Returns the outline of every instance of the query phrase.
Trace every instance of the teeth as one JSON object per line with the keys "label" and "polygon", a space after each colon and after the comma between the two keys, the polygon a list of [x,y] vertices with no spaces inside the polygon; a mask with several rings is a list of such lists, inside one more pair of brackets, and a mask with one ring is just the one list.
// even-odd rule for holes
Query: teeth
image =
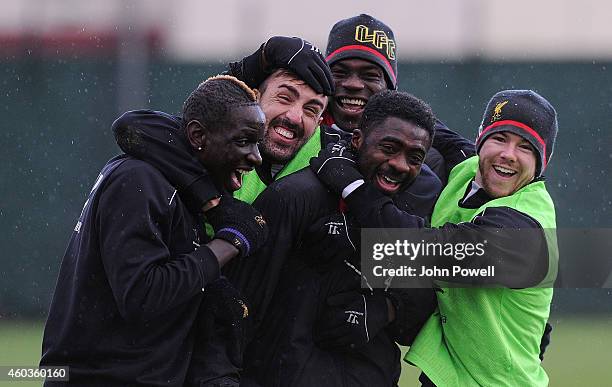
{"label": "teeth", "polygon": [[236,171],[237,173],[242,175],[248,173],[249,171],[250,170],[242,169],[237,169]]}
{"label": "teeth", "polygon": [[395,184],[397,184],[401,181],[393,179],[388,177],[384,175],[383,174],[383,179],[390,183]]}
{"label": "teeth", "polygon": [[295,136],[293,132],[288,130],[281,127],[276,127],[274,128],[275,132],[284,137],[289,139],[293,139]]}
{"label": "teeth", "polygon": [[516,172],[510,169],[505,168],[498,166],[494,166],[494,170],[495,169],[500,172],[508,174],[513,174]]}
{"label": "teeth", "polygon": [[348,104],[355,105],[363,106],[367,103],[364,100],[355,98],[342,98],[341,97],[340,102],[344,104]]}

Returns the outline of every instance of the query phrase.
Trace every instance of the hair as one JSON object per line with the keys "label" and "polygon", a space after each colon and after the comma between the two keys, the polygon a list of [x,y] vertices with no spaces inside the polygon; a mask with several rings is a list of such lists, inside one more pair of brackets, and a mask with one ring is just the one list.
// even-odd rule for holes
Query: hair
{"label": "hair", "polygon": [[197,87],[184,102],[182,114],[184,126],[193,120],[197,120],[207,127],[216,127],[220,124],[227,123],[229,116],[229,111],[234,108],[240,106],[253,105],[257,105],[257,98],[255,92],[242,81],[232,76],[226,75],[217,75],[207,79],[201,83]]}
{"label": "hair", "polygon": [[261,83],[258,88],[260,94],[263,94],[267,88],[272,77],[272,76],[277,77],[283,76],[291,78],[294,78],[299,81],[306,83],[294,72],[288,69],[282,68],[274,69],[273,72],[266,77]]}
{"label": "hair", "polygon": [[416,97],[408,93],[394,90],[383,90],[370,98],[366,105],[361,118],[360,127],[365,137],[369,133],[374,126],[381,123],[389,117],[394,117],[411,122],[430,133],[429,134],[432,141],[435,133],[434,127],[436,122],[435,115],[428,104]]}

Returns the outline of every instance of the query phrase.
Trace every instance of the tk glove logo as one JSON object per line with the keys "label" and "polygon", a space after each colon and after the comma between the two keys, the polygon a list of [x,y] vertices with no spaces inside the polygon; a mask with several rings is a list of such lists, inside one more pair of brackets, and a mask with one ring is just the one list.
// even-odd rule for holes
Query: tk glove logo
{"label": "tk glove logo", "polygon": [[365,314],[364,313],[356,311],[348,310],[350,311],[345,311],[345,314],[349,314],[349,315],[346,321],[352,324],[359,325],[358,318],[358,316],[362,316]]}

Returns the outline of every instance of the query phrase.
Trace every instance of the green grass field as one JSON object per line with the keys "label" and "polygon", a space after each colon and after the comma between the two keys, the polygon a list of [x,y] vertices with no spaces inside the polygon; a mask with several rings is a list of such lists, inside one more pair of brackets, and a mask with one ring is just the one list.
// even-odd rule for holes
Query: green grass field
{"label": "green grass field", "polygon": [[[610,360],[610,350],[612,346],[612,316],[606,317],[583,318],[579,317],[563,317],[552,319],[554,327],[551,345],[546,354],[544,365],[549,375],[552,386],[604,386],[609,385],[612,378],[612,368]],[[40,354],[42,331],[42,324],[37,322],[22,321],[0,322],[0,365],[9,365],[32,366],[37,365]],[[400,382],[401,387],[418,386],[417,378],[418,370],[406,364]],[[6,382],[0,381],[0,386],[11,386],[20,387],[39,386],[41,382]]]}

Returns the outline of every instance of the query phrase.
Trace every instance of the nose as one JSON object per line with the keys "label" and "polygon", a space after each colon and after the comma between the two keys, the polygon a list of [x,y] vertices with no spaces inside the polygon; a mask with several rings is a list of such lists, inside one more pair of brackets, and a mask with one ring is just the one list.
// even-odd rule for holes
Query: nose
{"label": "nose", "polygon": [[342,86],[348,89],[356,90],[360,90],[364,88],[365,86],[364,82],[363,81],[359,76],[358,74],[352,73],[342,82]]}
{"label": "nose", "polygon": [[406,159],[407,158],[402,155],[398,155],[398,156],[392,158],[388,160],[388,162],[389,166],[393,168],[397,173],[402,173],[402,174],[411,172],[410,171],[410,166]]}
{"label": "nose", "polygon": [[298,124],[300,124],[302,120],[303,112],[301,106],[294,105],[286,112],[286,116],[292,123],[300,125]]}
{"label": "nose", "polygon": [[517,157],[516,153],[517,151],[516,146],[512,144],[507,143],[503,148],[500,154],[500,155],[503,159],[507,161],[512,162],[516,161]]}
{"label": "nose", "polygon": [[246,158],[248,163],[253,167],[258,166],[262,164],[262,158],[261,156],[257,145],[253,145]]}

